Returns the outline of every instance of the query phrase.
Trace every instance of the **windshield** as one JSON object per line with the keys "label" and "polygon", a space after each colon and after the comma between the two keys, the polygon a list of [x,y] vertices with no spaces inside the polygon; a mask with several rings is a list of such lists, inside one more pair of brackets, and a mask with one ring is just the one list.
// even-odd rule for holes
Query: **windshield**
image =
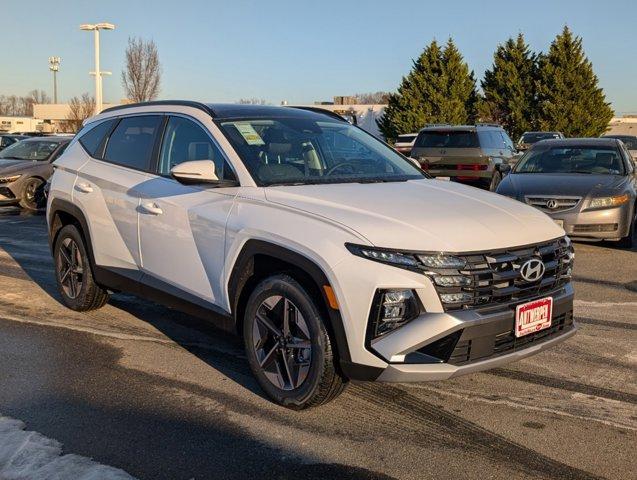
{"label": "windshield", "polygon": [[559,139],[560,135],[555,132],[535,132],[531,133],[525,133],[521,138],[519,143],[533,144],[541,140],[548,139]]}
{"label": "windshield", "polygon": [[422,148],[479,148],[478,134],[474,131],[446,130],[448,131],[424,131],[419,134],[414,146]]}
{"label": "windshield", "polygon": [[52,153],[56,150],[59,145],[59,142],[43,141],[20,141],[11,145],[0,152],[0,159],[12,159],[38,161],[43,161],[48,159]]}
{"label": "windshield", "polygon": [[625,173],[621,155],[614,147],[560,147],[554,148],[531,150],[522,157],[514,169],[514,173],[570,173],[593,174],[612,174],[616,175]]}
{"label": "windshield", "polygon": [[313,184],[367,182],[391,182],[426,178],[425,174],[392,149],[358,128],[343,122],[321,121],[299,118],[218,120],[220,127],[259,186],[294,184]]}

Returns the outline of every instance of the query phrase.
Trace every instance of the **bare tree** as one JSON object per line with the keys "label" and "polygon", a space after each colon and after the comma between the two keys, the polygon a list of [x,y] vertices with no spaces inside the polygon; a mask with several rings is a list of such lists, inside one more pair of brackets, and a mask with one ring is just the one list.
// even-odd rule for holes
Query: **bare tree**
{"label": "bare tree", "polygon": [[91,97],[88,93],[84,93],[81,97],[73,97],[69,102],[70,111],[65,122],[66,129],[71,132],[76,132],[80,130],[84,121],[95,113],[96,103],[94,97]]}
{"label": "bare tree", "polygon": [[161,66],[159,60],[157,46],[153,40],[147,41],[134,37],[128,39],[128,46],[126,50],[126,66],[122,73],[122,83],[128,99],[135,102],[140,102],[149,101],[157,98],[160,90],[161,70]]}
{"label": "bare tree", "polygon": [[267,101],[265,99],[259,98],[253,97],[255,98],[243,98],[239,99],[236,103],[239,104],[260,105],[267,105]]}
{"label": "bare tree", "polygon": [[357,99],[357,104],[387,104],[389,99],[389,92],[377,91],[378,92],[358,93],[353,96]]}

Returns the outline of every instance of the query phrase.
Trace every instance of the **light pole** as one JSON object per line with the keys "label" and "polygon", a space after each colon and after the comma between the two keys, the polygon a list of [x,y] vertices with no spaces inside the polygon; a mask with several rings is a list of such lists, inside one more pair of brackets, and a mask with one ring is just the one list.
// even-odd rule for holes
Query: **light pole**
{"label": "light pole", "polygon": [[95,75],[95,92],[96,114],[101,113],[103,101],[102,94],[102,75],[110,75],[112,72],[102,71],[100,69],[100,59],[99,30],[114,30],[115,26],[110,23],[98,23],[96,24],[82,24],[80,27],[81,30],[90,31],[94,31],[95,61],[95,71],[90,73],[91,75]]}
{"label": "light pole", "polygon": [[52,56],[54,57],[49,57],[49,67],[53,74],[54,98],[54,104],[57,104],[57,73],[59,70],[59,66],[61,61],[61,57]]}

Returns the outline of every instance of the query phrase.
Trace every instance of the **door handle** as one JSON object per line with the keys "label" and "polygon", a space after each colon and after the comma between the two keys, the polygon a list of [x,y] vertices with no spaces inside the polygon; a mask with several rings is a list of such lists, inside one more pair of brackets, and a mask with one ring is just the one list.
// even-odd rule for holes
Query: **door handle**
{"label": "door handle", "polygon": [[141,205],[142,214],[143,213],[154,215],[159,215],[163,214],[163,211],[157,204],[153,203],[146,203]]}
{"label": "door handle", "polygon": [[76,185],[76,189],[81,192],[85,193],[89,193],[93,192],[93,188],[90,184],[86,183],[80,183]]}

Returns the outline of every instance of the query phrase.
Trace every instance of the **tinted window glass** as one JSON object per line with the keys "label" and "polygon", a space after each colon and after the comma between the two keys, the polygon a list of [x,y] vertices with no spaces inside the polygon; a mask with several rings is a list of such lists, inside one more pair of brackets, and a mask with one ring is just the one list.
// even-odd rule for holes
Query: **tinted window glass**
{"label": "tinted window glass", "polygon": [[91,156],[99,158],[102,152],[97,151],[100,146],[101,146],[105,136],[109,133],[117,119],[111,119],[98,124],[89,130],[79,138],[79,141]]}
{"label": "tinted window glass", "polygon": [[520,143],[532,144],[542,140],[549,139],[558,139],[561,137],[559,133],[555,132],[531,132],[529,133],[525,133],[521,138]]}
{"label": "tinted window glass", "polygon": [[499,131],[500,134],[504,143],[504,146],[512,150],[515,150],[514,144],[508,135],[505,131]]}
{"label": "tinted window glass", "polygon": [[618,150],[611,147],[575,147],[561,147],[546,149],[533,149],[520,159],[514,170],[514,173],[568,173],[591,174],[624,174],[624,166],[622,158]]}
{"label": "tinted window glass", "polygon": [[480,147],[488,149],[502,149],[504,146],[504,142],[502,137],[499,131],[493,130],[480,130],[478,134],[480,142]]}
{"label": "tinted window glass", "polygon": [[114,131],[109,138],[104,158],[107,161],[131,168],[142,170],[149,170],[151,161],[153,146],[163,117],[159,116],[136,116],[122,119]]}
{"label": "tinted window glass", "polygon": [[347,123],[295,118],[258,118],[260,119],[218,120],[222,130],[248,169],[259,185],[288,184],[309,184],[406,181],[426,178],[424,174],[392,149],[365,132]]}
{"label": "tinted window glass", "polygon": [[205,160],[212,160],[215,164],[215,172],[218,178],[229,180],[234,179],[234,175],[226,163],[221,152],[203,129],[192,121],[181,117],[171,117],[166,128],[163,138],[159,168],[159,174],[168,175],[174,166],[186,161]]}
{"label": "tinted window glass", "polygon": [[426,131],[419,134],[414,146],[422,148],[479,148],[478,136],[476,132],[472,131],[462,131],[452,130],[450,131]]}

